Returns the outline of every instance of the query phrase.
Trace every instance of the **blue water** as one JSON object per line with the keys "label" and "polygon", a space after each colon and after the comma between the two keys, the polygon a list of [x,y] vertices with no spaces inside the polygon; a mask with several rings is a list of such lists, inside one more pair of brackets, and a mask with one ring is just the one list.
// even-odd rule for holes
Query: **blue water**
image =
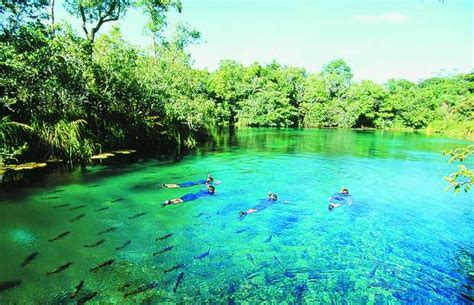
{"label": "blue water", "polygon": [[[456,168],[441,155],[442,150],[467,144],[461,141],[408,134],[327,130],[308,130],[242,129],[234,134],[225,133],[217,136],[215,144],[207,146],[177,162],[160,162],[152,160],[122,166],[93,166],[70,173],[50,175],[38,185],[1,194],[1,264],[0,281],[21,280],[20,286],[0,292],[0,303],[72,303],[92,292],[98,292],[89,302],[112,303],[212,303],[399,304],[472,304],[474,282],[474,197],[472,193],[455,195],[444,191],[447,183],[442,179]],[[159,183],[176,183],[204,179],[209,171],[222,183],[216,186],[217,194],[174,206],[160,207],[163,201],[199,191],[203,186],[174,189],[158,188]],[[353,203],[328,212],[328,197],[346,186],[352,195]],[[258,206],[269,190],[277,193],[280,200],[267,208],[239,220],[239,211]],[[95,272],[88,270],[107,259],[115,259],[114,263]],[[82,279],[86,285],[73,300],[68,296]],[[68,269],[50,276],[46,274],[67,262],[74,263]],[[20,263],[35,250],[40,254],[23,268]],[[69,235],[52,243],[47,240],[65,231],[71,231]],[[155,283],[147,291],[125,296],[139,288]],[[106,241],[94,248],[84,247],[102,239]],[[174,288],[181,272],[185,273],[175,292]],[[97,233],[112,227],[117,229],[101,235]],[[82,213],[86,215],[75,222],[69,221]],[[115,250],[129,240],[130,244],[119,250]],[[174,265],[178,269],[164,273]],[[173,236],[155,241],[166,234]],[[62,204],[70,204],[66,207],[54,208]]]}

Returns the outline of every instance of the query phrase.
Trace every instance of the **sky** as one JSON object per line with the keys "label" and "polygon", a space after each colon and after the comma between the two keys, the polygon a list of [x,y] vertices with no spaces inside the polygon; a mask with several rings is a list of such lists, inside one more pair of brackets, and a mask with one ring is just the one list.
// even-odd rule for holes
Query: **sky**
{"label": "sky", "polygon": [[[474,53],[474,0],[446,0],[442,2],[435,0],[280,0],[183,0],[183,10],[181,14],[174,12],[168,14],[168,31],[171,32],[176,24],[183,23],[200,31],[202,36],[201,42],[189,48],[195,67],[212,71],[217,69],[221,60],[232,59],[248,65],[254,62],[268,63],[274,60],[284,65],[302,67],[311,72],[319,72],[325,63],[335,59],[343,59],[350,65],[356,80],[367,79],[382,83],[391,78],[404,78],[415,81],[435,76],[469,72],[473,71]],[[135,45],[146,47],[151,44],[151,38],[144,32],[146,17],[139,10],[131,9],[119,24],[125,39]],[[70,23],[82,34],[78,21],[67,14],[62,5],[63,1],[58,1],[56,9],[59,18]],[[105,33],[111,28],[109,23],[100,33]]]}

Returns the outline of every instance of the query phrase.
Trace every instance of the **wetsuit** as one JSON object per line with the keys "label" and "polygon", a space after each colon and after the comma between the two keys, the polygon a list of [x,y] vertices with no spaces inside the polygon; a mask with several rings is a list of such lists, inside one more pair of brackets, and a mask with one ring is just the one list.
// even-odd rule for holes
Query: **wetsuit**
{"label": "wetsuit", "polygon": [[194,181],[190,181],[182,183],[176,184],[180,187],[189,187],[193,186],[206,184],[206,180],[204,179],[202,180]]}
{"label": "wetsuit", "polygon": [[207,190],[202,190],[197,193],[193,193],[187,194],[179,198],[183,201],[183,202],[196,200],[202,197],[210,195],[214,195],[214,193]]}
{"label": "wetsuit", "polygon": [[259,204],[252,208],[253,209],[259,211],[261,211],[269,207],[275,203],[277,201],[273,199],[261,199]]}
{"label": "wetsuit", "polygon": [[352,202],[352,198],[351,195],[338,192],[338,193],[333,194],[329,199],[330,204],[331,203],[343,205],[344,204],[348,204]]}

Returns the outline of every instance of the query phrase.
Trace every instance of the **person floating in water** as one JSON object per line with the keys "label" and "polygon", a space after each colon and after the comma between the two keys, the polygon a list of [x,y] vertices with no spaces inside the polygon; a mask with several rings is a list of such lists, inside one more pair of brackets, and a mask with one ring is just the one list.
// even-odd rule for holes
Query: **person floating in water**
{"label": "person floating in water", "polygon": [[331,211],[335,208],[337,208],[345,204],[350,205],[352,204],[352,198],[347,188],[343,188],[339,191],[341,192],[336,193],[329,198],[329,203],[328,207],[329,211]]}
{"label": "person floating in water", "polygon": [[174,188],[189,187],[199,185],[204,185],[204,184],[208,185],[212,185],[214,181],[214,179],[211,175],[210,173],[209,173],[206,179],[202,179],[197,181],[190,181],[182,183],[176,184],[161,184],[162,187],[169,188]]}
{"label": "person floating in water", "polygon": [[215,187],[211,185],[207,185],[207,189],[206,190],[202,190],[197,193],[191,193],[175,199],[170,200],[166,200],[163,204],[163,207],[168,205],[175,204],[179,204],[183,202],[196,200],[202,197],[215,194]]}
{"label": "person floating in water", "polygon": [[258,205],[245,211],[241,211],[240,210],[239,215],[241,221],[246,216],[263,210],[267,208],[277,201],[278,197],[277,194],[273,193],[270,191],[268,195],[267,199],[262,199]]}

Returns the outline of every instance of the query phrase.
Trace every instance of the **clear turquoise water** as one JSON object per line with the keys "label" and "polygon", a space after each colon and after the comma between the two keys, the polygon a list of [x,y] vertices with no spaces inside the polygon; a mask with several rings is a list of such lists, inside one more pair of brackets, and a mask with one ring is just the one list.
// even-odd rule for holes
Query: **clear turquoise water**
{"label": "clear turquoise water", "polygon": [[[19,287],[0,291],[0,303],[37,303],[66,304],[75,302],[91,292],[99,293],[89,303],[229,303],[384,304],[469,304],[473,297],[474,201],[472,193],[456,195],[444,192],[446,184],[442,177],[454,169],[441,154],[442,150],[465,144],[460,141],[410,134],[325,130],[240,129],[236,134],[222,134],[210,145],[176,163],[152,161],[118,166],[92,166],[69,173],[49,175],[40,185],[1,193],[0,217],[0,281],[21,280]],[[222,180],[215,196],[164,208],[161,202],[201,189],[197,187],[181,189],[160,189],[157,184],[203,179],[211,171],[217,180]],[[270,190],[279,194],[280,202],[239,222],[238,211],[254,207]],[[327,198],[342,186],[349,188],[355,204],[327,212]],[[157,287],[125,298],[126,293],[153,282]],[[114,264],[90,273],[91,268],[108,259],[115,259]],[[75,299],[68,297],[82,279],[86,283]],[[45,274],[68,262],[74,263],[67,269],[54,275]],[[37,250],[38,256],[24,267],[19,266],[27,256]],[[47,240],[66,230],[71,234],[54,242]],[[174,246],[171,250],[156,256],[152,254],[168,246]],[[174,293],[177,278],[182,271],[185,276]],[[106,241],[94,248],[84,247],[102,239]],[[163,271],[178,264],[185,265],[171,272]],[[159,242],[155,239],[169,233],[174,235]],[[101,231],[114,226],[115,231],[97,235]],[[132,243],[120,250],[115,249],[128,240]],[[74,222],[69,221],[81,213],[86,215]],[[208,251],[209,255],[201,259],[193,258]],[[147,213],[139,218],[128,218],[139,213]]]}

